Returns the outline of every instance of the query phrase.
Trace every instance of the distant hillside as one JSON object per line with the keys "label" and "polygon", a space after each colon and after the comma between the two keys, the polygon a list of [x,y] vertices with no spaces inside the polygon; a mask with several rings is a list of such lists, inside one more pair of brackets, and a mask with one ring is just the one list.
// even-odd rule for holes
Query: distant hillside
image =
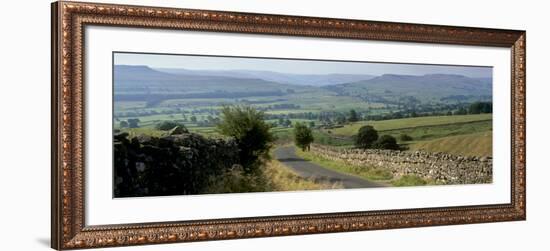
{"label": "distant hillside", "polygon": [[284,73],[269,71],[234,70],[223,71],[203,70],[173,69],[167,68],[160,68],[155,70],[172,74],[190,76],[188,75],[205,76],[218,76],[238,78],[245,78],[260,79],[279,83],[295,85],[299,85],[322,86],[354,82],[371,79],[377,76],[372,75],[352,74],[296,74]]}
{"label": "distant hillside", "polygon": [[[423,103],[457,103],[490,100],[492,96],[492,78],[471,78],[459,75],[435,74],[419,76],[387,74],[375,77],[368,75],[341,74],[311,75],[288,74],[266,71],[199,71],[180,69],[154,69],[144,66],[115,65],[114,70],[115,90],[115,100],[159,100],[193,98],[235,98],[298,95],[302,94],[327,97],[346,96],[369,102],[386,104],[403,105],[410,107]],[[347,82],[338,84],[327,83]]]}
{"label": "distant hillside", "polygon": [[[141,66],[119,65],[114,65],[114,80],[116,81],[149,81],[153,80],[157,81],[164,80],[174,80],[178,77],[175,75],[157,71],[152,69],[147,66]],[[117,82],[117,86],[119,83]]]}
{"label": "distant hillside", "polygon": [[304,92],[312,87],[283,84],[256,78],[245,78],[211,75],[207,75],[187,74],[183,73],[176,74],[158,71],[146,66],[115,65],[114,70],[115,90],[115,100],[142,100],[153,99],[158,100],[188,98],[236,98],[260,96],[279,96],[289,93]]}
{"label": "distant hillside", "polygon": [[379,102],[396,102],[401,99],[409,97],[413,97],[419,101],[430,101],[461,100],[465,101],[471,99],[475,100],[482,99],[489,99],[492,95],[492,79],[488,78],[472,78],[460,75],[440,74],[434,74],[418,76],[412,75],[404,75],[386,74],[372,79],[357,82],[326,86],[324,88],[344,96],[354,96],[361,97],[368,100]]}

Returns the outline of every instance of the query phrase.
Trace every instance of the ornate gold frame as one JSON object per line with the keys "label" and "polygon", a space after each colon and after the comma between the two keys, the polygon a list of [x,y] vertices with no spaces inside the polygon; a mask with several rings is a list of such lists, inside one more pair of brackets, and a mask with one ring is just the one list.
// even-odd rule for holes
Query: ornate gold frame
{"label": "ornate gold frame", "polygon": [[[52,248],[59,249],[89,248],[100,247],[259,237],[414,227],[522,220],[526,219],[525,149],[526,121],[525,104],[525,57],[525,31],[491,29],[351,20],[196,10],[69,2],[57,2],[52,4],[52,206]],[[84,120],[83,65],[84,29],[86,25],[99,25],[205,31],[247,33],[353,39],[506,47],[511,49],[512,110],[512,131],[511,204],[435,208],[317,214],[211,220],[96,226],[85,226],[84,181]]]}

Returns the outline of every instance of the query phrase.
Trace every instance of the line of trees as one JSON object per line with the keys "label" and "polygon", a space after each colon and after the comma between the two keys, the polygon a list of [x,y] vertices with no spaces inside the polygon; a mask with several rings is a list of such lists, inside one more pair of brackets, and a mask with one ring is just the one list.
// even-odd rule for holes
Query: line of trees
{"label": "line of trees", "polygon": [[377,130],[373,127],[369,125],[361,127],[358,132],[355,138],[355,146],[359,148],[366,149],[380,149],[399,150],[400,146],[397,144],[397,140],[391,135],[383,135],[379,137]]}

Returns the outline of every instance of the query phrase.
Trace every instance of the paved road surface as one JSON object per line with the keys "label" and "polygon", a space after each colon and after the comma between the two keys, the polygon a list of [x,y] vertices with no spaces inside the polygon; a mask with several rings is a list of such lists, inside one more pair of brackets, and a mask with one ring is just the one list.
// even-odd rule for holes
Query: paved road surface
{"label": "paved road surface", "polygon": [[328,169],[316,164],[303,159],[295,154],[295,148],[292,146],[284,146],[275,150],[274,154],[276,159],[293,170],[301,176],[305,178],[310,178],[316,181],[322,181],[334,183],[337,182],[341,182],[344,188],[359,188],[382,187],[386,185],[359,178],[356,176],[345,174]]}

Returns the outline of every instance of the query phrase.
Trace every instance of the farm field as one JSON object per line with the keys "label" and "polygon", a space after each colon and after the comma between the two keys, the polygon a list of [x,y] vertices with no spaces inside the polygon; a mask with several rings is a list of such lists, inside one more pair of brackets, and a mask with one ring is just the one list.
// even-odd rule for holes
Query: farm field
{"label": "farm field", "polygon": [[452,136],[438,139],[419,142],[411,145],[411,150],[430,151],[436,151],[445,152],[457,155],[474,156],[492,156],[492,131],[484,131],[486,132],[473,133],[464,135]]}
{"label": "farm field", "polygon": [[[363,121],[347,125],[341,128],[330,129],[330,135],[327,130],[319,131],[316,139],[316,143],[342,147],[353,147],[353,136],[361,126],[370,125],[378,130],[379,135],[390,135],[396,138],[400,144],[407,147],[411,151],[421,150],[431,152],[444,152],[458,155],[477,156],[492,156],[492,123],[491,114],[476,114],[474,115],[440,116],[434,116],[378,121]],[[400,137],[403,135],[409,135],[412,139],[408,141],[403,141]]]}
{"label": "farm field", "polygon": [[377,121],[364,121],[358,122],[339,128],[332,130],[333,133],[337,135],[349,136],[355,134],[359,128],[365,125],[370,125],[379,131],[384,131],[427,126],[433,126],[480,121],[490,121],[492,118],[492,114],[475,114],[471,115],[464,115],[442,116],[433,116],[409,118],[398,119]]}

